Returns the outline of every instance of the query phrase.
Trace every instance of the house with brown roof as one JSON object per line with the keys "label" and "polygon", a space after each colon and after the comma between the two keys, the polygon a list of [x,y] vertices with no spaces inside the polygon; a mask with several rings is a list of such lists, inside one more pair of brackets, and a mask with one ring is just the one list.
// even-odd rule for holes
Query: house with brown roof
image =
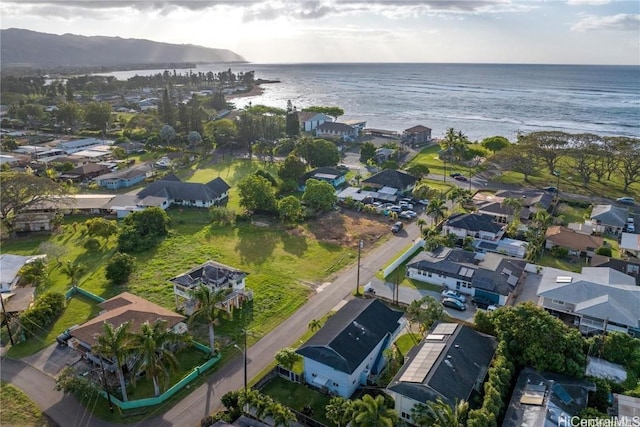
{"label": "house with brown roof", "polygon": [[603,245],[604,241],[603,237],[584,234],[562,226],[552,226],[547,229],[546,236],[546,241],[545,246],[547,250],[557,246],[568,249],[570,255],[582,257],[592,257],[597,249]]}
{"label": "house with brown roof", "polygon": [[[187,326],[183,321],[185,317],[174,312],[128,292],[124,292],[97,305],[102,309],[99,315],[70,331],[71,338],[67,343],[90,361],[100,365],[100,359],[91,352],[92,348],[97,342],[97,336],[103,332],[103,323],[109,323],[116,327],[131,321],[130,331],[135,333],[139,331],[142,325],[146,322],[153,323],[159,319],[167,321],[167,327],[175,332],[182,333],[187,332]],[[103,360],[105,367],[112,371],[116,368],[109,360]]]}
{"label": "house with brown roof", "polygon": [[402,142],[412,147],[416,147],[426,145],[431,142],[431,129],[422,125],[418,125],[404,130],[402,134]]}

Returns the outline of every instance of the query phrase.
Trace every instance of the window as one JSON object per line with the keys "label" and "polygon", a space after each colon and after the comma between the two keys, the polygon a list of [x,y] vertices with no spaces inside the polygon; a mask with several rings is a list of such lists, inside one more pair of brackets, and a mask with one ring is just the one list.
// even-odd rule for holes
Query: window
{"label": "window", "polygon": [[432,273],[430,272],[429,271],[427,275],[429,276],[427,277],[432,277]]}
{"label": "window", "polygon": [[410,418],[410,414],[403,412],[401,412],[401,417],[404,419],[409,420]]}
{"label": "window", "polygon": [[551,303],[552,302],[554,304],[563,306],[565,304],[564,301],[563,301],[552,299]]}

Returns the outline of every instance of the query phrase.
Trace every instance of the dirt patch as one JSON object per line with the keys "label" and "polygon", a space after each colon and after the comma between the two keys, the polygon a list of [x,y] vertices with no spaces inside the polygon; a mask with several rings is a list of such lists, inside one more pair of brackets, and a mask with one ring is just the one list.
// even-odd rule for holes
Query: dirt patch
{"label": "dirt patch", "polygon": [[290,230],[290,233],[299,235],[310,233],[318,240],[322,242],[337,244],[343,246],[355,246],[360,239],[366,242],[375,242],[383,235],[389,232],[390,224],[386,218],[359,213],[351,211],[345,211],[337,212],[333,211],[321,215],[315,219],[308,222],[308,226],[305,228],[300,227]]}

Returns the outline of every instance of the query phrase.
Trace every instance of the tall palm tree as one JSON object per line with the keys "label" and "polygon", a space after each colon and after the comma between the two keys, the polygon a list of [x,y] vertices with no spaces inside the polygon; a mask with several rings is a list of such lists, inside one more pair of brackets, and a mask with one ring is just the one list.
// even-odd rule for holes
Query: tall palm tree
{"label": "tall palm tree", "polygon": [[427,224],[426,220],[422,218],[418,218],[416,222],[419,228],[421,236],[423,234],[423,230],[424,228]]}
{"label": "tall palm tree", "polygon": [[397,412],[392,408],[387,408],[383,396],[379,395],[374,399],[372,396],[367,394],[360,399],[354,402],[353,422],[356,427],[370,427],[374,426],[379,427],[393,427],[395,422],[397,419]]}
{"label": "tall palm tree", "polygon": [[216,355],[215,344],[215,335],[214,326],[217,320],[219,312],[218,304],[222,301],[224,295],[222,291],[215,291],[203,284],[192,291],[192,296],[195,300],[197,304],[197,308],[193,313],[189,319],[190,324],[197,321],[203,321],[207,323],[208,327],[209,343],[211,355],[212,356]]}
{"label": "tall palm tree", "polygon": [[280,426],[284,427],[288,427],[292,421],[296,421],[296,417],[294,413],[288,408],[278,402],[274,402],[267,410],[267,412],[273,419],[274,427],[278,427]]}
{"label": "tall palm tree", "polygon": [[308,325],[308,329],[312,332],[314,332],[318,330],[322,327],[322,324],[320,320],[316,319],[312,319],[309,323]]}
{"label": "tall palm tree", "polygon": [[168,329],[166,320],[158,319],[152,324],[148,322],[143,323],[141,327],[140,332],[132,336],[132,344],[137,353],[138,358],[134,364],[134,372],[138,373],[145,372],[147,377],[151,377],[154,387],[154,392],[155,396],[159,396],[161,385],[166,385],[169,379],[170,373],[174,371],[178,368],[179,363],[174,354],[174,350],[173,345],[186,341],[185,337]]}
{"label": "tall palm tree", "polygon": [[325,407],[326,411],[326,417],[330,420],[334,422],[338,427],[342,427],[343,425],[347,425],[352,418],[353,409],[354,411],[353,401],[346,399],[342,397],[333,397]]}
{"label": "tall palm tree", "polygon": [[471,197],[471,192],[468,190],[461,187],[455,187],[448,193],[447,198],[454,204],[461,204],[465,200]]}
{"label": "tall palm tree", "polygon": [[68,260],[61,266],[61,272],[70,279],[71,285],[73,288],[77,287],[79,278],[85,269],[84,265],[80,263]]}
{"label": "tall palm tree", "polygon": [[92,347],[92,351],[100,357],[109,358],[116,364],[116,370],[122,392],[123,401],[127,401],[128,399],[124,375],[122,370],[122,366],[131,354],[133,349],[132,342],[132,335],[129,330],[130,322],[124,323],[116,327],[106,321],[103,325],[103,333],[97,336],[97,343]]}
{"label": "tall palm tree", "polygon": [[415,425],[427,427],[464,427],[465,425],[469,409],[468,402],[463,400],[459,401],[457,399],[453,408],[440,399],[439,397],[437,401],[430,401],[425,404],[415,405],[411,412],[412,418]]}
{"label": "tall palm tree", "polygon": [[520,215],[520,213],[522,209],[522,200],[514,198],[505,198],[502,202],[501,204],[506,207],[512,210],[512,221],[519,221]]}
{"label": "tall palm tree", "polygon": [[444,218],[447,210],[448,209],[444,200],[440,198],[433,198],[429,203],[426,210],[427,214],[433,217],[435,224],[439,223],[439,220]]}

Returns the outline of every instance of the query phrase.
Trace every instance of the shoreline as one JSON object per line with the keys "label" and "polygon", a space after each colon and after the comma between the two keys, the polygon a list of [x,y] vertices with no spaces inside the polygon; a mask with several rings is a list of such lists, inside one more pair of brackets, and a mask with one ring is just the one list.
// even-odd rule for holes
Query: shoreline
{"label": "shoreline", "polygon": [[253,88],[250,91],[241,93],[237,93],[226,96],[227,100],[246,97],[261,96],[264,92],[264,88],[263,88],[258,84],[254,84]]}

